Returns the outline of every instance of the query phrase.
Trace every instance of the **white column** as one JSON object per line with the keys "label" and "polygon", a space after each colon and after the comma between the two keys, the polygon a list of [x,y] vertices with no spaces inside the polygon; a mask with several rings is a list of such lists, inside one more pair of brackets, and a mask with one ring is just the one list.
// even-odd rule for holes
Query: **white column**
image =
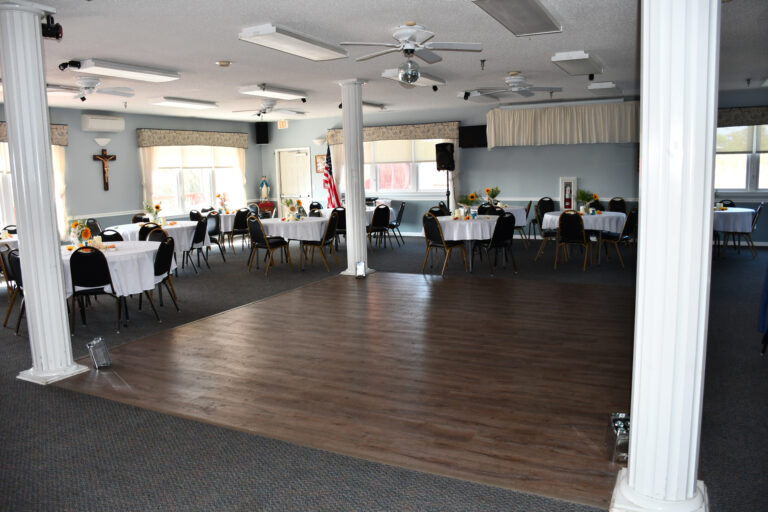
{"label": "white column", "polygon": [[640,178],[640,207],[635,333],[630,439],[628,467],[619,472],[610,511],[708,511],[707,489],[697,477],[706,346],[712,232],[713,170],[716,117],[720,0],[643,0],[642,4],[642,29]]}
{"label": "white column", "polygon": [[50,135],[42,51],[41,16],[56,11],[50,8],[23,0],[11,1],[0,1],[0,63],[2,73],[15,206],[26,308],[26,315],[32,355],[32,368],[18,374],[19,378],[41,384],[47,384],[89,370],[73,361],[67,315],[54,196]]}
{"label": "white column", "polygon": [[350,79],[339,82],[342,88],[343,124],[344,149],[345,153],[345,170],[344,174],[346,218],[346,238],[348,267],[342,274],[354,276],[357,262],[364,262],[367,274],[373,271],[368,267],[365,204],[363,148],[362,87],[366,81],[358,79]]}

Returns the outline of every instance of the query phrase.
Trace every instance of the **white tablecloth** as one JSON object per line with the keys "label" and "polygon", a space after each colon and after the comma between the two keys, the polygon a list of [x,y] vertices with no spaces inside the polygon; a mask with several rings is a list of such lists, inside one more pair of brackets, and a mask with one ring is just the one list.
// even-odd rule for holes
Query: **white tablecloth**
{"label": "white tablecloth", "polygon": [[465,220],[455,220],[451,217],[447,216],[443,216],[437,217],[442,230],[444,239],[448,241],[481,240],[487,240],[492,237],[497,221],[499,217],[494,215],[491,216],[479,215],[475,219]]}
{"label": "white tablecloth", "polygon": [[17,249],[18,249],[18,238],[17,234],[5,239],[0,239],[0,245],[6,245],[8,246],[10,250]]}
{"label": "white tablecloth", "polygon": [[[375,207],[366,206],[366,225],[370,224],[372,220],[373,214]],[[393,208],[389,207],[390,212],[389,223],[396,221],[396,215]],[[334,210],[330,209],[323,209],[319,212],[326,218],[330,216],[330,213]]]}
{"label": "white tablecloth", "polygon": [[[585,230],[603,231],[615,233],[621,233],[625,222],[626,216],[623,212],[613,212],[605,211],[601,214],[590,215],[586,214],[581,216],[583,221]],[[542,229],[554,230],[558,229],[559,216],[563,212],[557,211],[545,213],[542,224]]]}
{"label": "white tablecloth", "polygon": [[325,217],[304,217],[298,221],[283,221],[278,218],[260,219],[267,236],[280,236],[288,240],[313,241],[321,240],[325,232],[328,221]]}
{"label": "white tablecloth", "polygon": [[233,228],[234,222],[235,213],[225,213],[219,215],[221,220],[220,228],[222,233],[227,233],[231,232]]}
{"label": "white tablecloth", "polygon": [[[187,221],[175,221],[175,225],[168,224],[161,226],[170,236],[174,238],[174,245],[177,258],[181,257],[182,252],[190,248],[197,222],[185,220]],[[125,241],[138,241],[138,235],[142,223],[134,223],[115,226],[108,228],[118,231],[123,237]],[[206,230],[203,246],[208,246],[210,243]]]}
{"label": "white tablecloth", "polygon": [[728,210],[714,210],[713,226],[715,231],[744,233],[752,233],[752,222],[755,211],[748,208],[728,207]]}
{"label": "white tablecloth", "polygon": [[[160,242],[132,241],[112,242],[106,245],[115,245],[115,249],[106,249],[102,251],[106,257],[115,291],[118,296],[125,296],[131,294],[138,294],[154,288],[157,281],[154,275],[154,261]],[[72,287],[70,265],[70,257],[74,251],[67,250],[66,246],[61,248],[64,284],[67,297],[72,295]],[[172,270],[176,264],[172,262]]]}

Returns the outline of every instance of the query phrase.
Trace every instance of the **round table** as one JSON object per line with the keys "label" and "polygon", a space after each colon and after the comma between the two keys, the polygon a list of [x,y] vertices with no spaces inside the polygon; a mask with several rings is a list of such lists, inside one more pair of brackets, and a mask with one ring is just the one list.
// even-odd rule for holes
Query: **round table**
{"label": "round table", "polygon": [[729,207],[725,210],[714,210],[713,227],[714,231],[741,233],[752,233],[752,223],[755,210],[747,208]]}
{"label": "round table", "polygon": [[11,235],[7,238],[0,239],[0,245],[7,245],[10,250],[17,249],[18,249],[18,235]]}
{"label": "round table", "polygon": [[[174,245],[177,258],[180,258],[183,251],[190,249],[194,234],[197,225],[197,221],[181,220],[183,221],[172,221],[161,226],[169,235],[174,238]],[[107,228],[117,230],[123,237],[125,241],[138,241],[139,230],[144,223],[133,223],[114,226]],[[203,244],[204,247],[210,246],[210,242],[206,231]]]}
{"label": "round table", "polygon": [[489,240],[492,236],[499,217],[494,215],[479,215],[474,219],[465,220],[463,219],[454,220],[454,218],[447,216],[443,216],[437,217],[445,240],[454,241]]}
{"label": "round table", "polygon": [[[366,206],[365,214],[366,216],[366,225],[368,225],[372,222],[373,213],[377,207]],[[396,220],[396,215],[393,208],[389,207],[390,216],[389,217],[390,224]],[[333,209],[323,209],[319,210],[324,218],[329,217]]]}
{"label": "round table", "polygon": [[[591,215],[587,214],[581,215],[584,225],[585,231],[602,231],[614,233],[621,233],[626,219],[626,214],[621,212],[615,212],[605,211],[601,214],[597,214]],[[558,230],[560,211],[545,213],[542,223],[542,229],[553,230]]]}
{"label": "round table", "polygon": [[[117,296],[126,296],[130,294],[140,294],[146,290],[152,290],[162,277],[156,278],[154,274],[154,260],[160,243],[143,241],[125,241],[121,242],[112,242],[104,245],[115,247],[102,250],[107,260],[110,270],[111,277]],[[70,265],[70,259],[74,250],[66,249],[72,245],[61,247],[61,252],[63,271],[64,285],[67,296],[72,296],[72,287]],[[172,270],[177,266],[172,261]]]}
{"label": "round table", "polygon": [[265,232],[267,236],[280,236],[287,240],[312,241],[318,241],[322,239],[325,232],[328,220],[322,217],[303,217],[299,221],[286,221],[276,218],[260,219]]}

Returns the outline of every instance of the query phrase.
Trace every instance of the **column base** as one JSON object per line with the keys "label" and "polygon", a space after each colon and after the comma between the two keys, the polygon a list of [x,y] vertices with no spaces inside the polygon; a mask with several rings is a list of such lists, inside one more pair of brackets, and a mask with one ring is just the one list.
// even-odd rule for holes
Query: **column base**
{"label": "column base", "polygon": [[[343,275],[356,276],[356,270],[354,269],[350,270],[348,267],[348,269],[341,272],[340,271],[340,275]],[[366,267],[366,276],[368,275],[377,272],[375,271],[377,270]]]}
{"label": "column base", "polygon": [[20,372],[16,378],[42,385],[50,384],[90,370],[90,368],[79,364],[73,363],[73,365],[54,372],[39,372],[32,368],[28,370]]}
{"label": "column base", "polygon": [[692,499],[681,501],[675,501],[659,500],[641,495],[629,487],[627,480],[627,468],[622,468],[618,473],[609,512],[709,512],[709,507],[706,487],[702,480],[697,481],[695,494]]}

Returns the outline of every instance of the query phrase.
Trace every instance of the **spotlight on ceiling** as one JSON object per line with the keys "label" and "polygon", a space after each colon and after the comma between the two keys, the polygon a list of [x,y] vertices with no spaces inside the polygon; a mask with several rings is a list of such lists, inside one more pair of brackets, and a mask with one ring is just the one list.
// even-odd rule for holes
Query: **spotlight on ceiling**
{"label": "spotlight on ceiling", "polygon": [[463,98],[465,101],[469,99],[470,95],[470,93],[469,91],[465,91],[463,95]]}
{"label": "spotlight on ceiling", "polygon": [[399,80],[405,83],[411,84],[416,82],[419,78],[420,74],[420,69],[418,64],[409,58],[407,61],[401,64],[398,68],[398,76]]}

